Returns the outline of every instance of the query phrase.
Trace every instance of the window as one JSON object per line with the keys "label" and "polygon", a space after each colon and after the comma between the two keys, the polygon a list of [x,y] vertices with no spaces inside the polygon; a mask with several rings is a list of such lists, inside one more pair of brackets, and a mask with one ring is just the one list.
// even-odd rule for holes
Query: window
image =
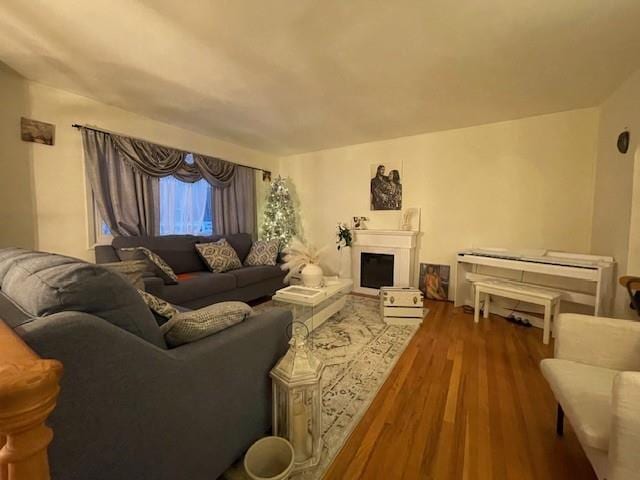
{"label": "window", "polygon": [[94,223],[93,227],[95,244],[100,245],[110,245],[113,239],[110,229],[106,223],[103,220],[100,214],[94,197],[92,195],[93,203],[93,211]]}
{"label": "window", "polygon": [[[212,190],[211,185],[203,179],[193,183],[183,182],[172,176],[159,178],[159,189],[160,235],[180,234],[213,235]],[[111,244],[112,236],[109,228],[100,216],[94,200],[95,236],[96,244]],[[192,155],[187,155],[186,163],[193,163]]]}
{"label": "window", "polygon": [[160,235],[181,234],[212,235],[213,231],[212,216],[212,189],[210,184],[203,179],[193,183],[182,182],[174,177],[170,176],[161,178],[159,187],[160,199]]}

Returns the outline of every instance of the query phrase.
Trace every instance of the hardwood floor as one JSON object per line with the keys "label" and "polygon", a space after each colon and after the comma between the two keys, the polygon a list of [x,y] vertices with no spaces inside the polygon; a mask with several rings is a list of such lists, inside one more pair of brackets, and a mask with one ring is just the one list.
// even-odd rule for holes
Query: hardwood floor
{"label": "hardwood floor", "polygon": [[596,480],[595,475],[567,421],[562,439],[555,435],[555,401],[539,370],[539,360],[552,354],[552,346],[543,346],[540,329],[514,326],[496,315],[475,325],[472,316],[448,303],[428,302],[430,312],[367,412],[326,474],[325,480],[366,479],[435,479],[489,479],[494,480],[565,479]]}

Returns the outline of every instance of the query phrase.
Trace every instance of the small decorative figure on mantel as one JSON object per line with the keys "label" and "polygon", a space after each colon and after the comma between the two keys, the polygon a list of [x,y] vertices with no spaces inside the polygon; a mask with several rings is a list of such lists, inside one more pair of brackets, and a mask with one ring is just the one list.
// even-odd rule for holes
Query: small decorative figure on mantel
{"label": "small decorative figure on mantel", "polygon": [[353,228],[356,230],[366,230],[366,226],[365,222],[369,221],[369,217],[359,216],[354,216],[353,219]]}
{"label": "small decorative figure on mantel", "polygon": [[402,219],[401,230],[408,231],[412,230],[412,219],[415,214],[419,212],[419,208],[409,208],[404,210],[402,214]]}

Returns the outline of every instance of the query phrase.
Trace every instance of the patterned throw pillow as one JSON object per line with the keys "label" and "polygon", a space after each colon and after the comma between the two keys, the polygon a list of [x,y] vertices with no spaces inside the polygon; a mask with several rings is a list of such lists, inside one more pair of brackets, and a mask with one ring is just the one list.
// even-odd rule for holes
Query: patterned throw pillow
{"label": "patterned throw pillow", "polygon": [[177,276],[173,270],[161,257],[145,247],[132,247],[130,248],[120,248],[118,253],[122,260],[135,260],[144,259],[148,260],[153,268],[153,273],[163,279],[164,283],[168,285],[173,284],[177,284],[178,280]]}
{"label": "patterned throw pillow", "polygon": [[100,264],[101,266],[125,276],[130,283],[137,289],[142,290],[145,288],[143,278],[144,274],[147,270],[148,261],[144,260],[133,260],[129,261],[124,261]]}
{"label": "patterned throw pillow", "polygon": [[247,266],[255,266],[268,265],[275,266],[277,258],[278,252],[279,241],[275,239],[271,240],[265,241],[257,241],[253,242],[251,249],[244,263]]}
{"label": "patterned throw pillow", "polygon": [[195,246],[199,254],[212,272],[219,273],[234,269],[241,268],[242,264],[236,252],[230,244],[225,239],[221,239],[216,242],[209,243],[197,244]]}
{"label": "patterned throw pillow", "polygon": [[155,296],[144,291],[139,289],[138,292],[149,308],[151,310],[156,314],[168,320],[178,314],[178,310],[169,303]]}
{"label": "patterned throw pillow", "polygon": [[252,307],[242,302],[233,301],[214,304],[197,310],[177,313],[166,323],[161,328],[168,346],[174,347],[195,341],[218,332],[241,322],[253,313]]}

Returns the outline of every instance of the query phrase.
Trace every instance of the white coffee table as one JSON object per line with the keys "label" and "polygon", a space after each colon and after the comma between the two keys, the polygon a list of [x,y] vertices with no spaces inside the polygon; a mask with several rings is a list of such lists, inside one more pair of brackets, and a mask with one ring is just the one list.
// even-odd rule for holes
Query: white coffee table
{"label": "white coffee table", "polygon": [[[272,298],[275,305],[292,310],[294,321],[304,322],[310,332],[321,325],[329,318],[343,308],[346,303],[346,297],[352,290],[354,282],[350,279],[338,279],[333,283],[325,287],[319,288],[310,288],[299,285],[293,286],[294,290],[289,290],[285,288],[278,290]],[[296,289],[300,289],[314,291],[309,295],[305,295],[303,292]],[[298,291],[300,295],[296,294]]]}

